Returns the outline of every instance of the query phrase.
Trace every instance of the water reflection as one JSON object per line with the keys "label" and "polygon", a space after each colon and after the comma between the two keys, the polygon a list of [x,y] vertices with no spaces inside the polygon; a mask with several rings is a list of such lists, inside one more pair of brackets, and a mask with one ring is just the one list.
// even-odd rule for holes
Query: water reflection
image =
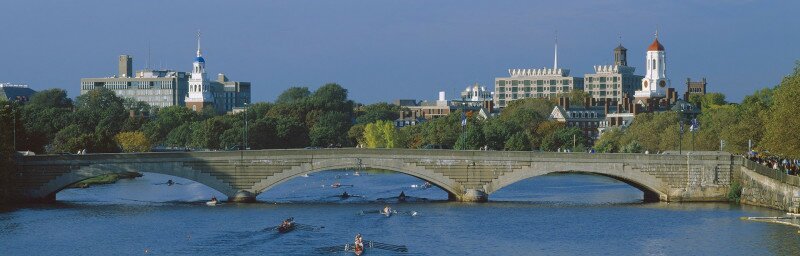
{"label": "water reflection", "polygon": [[[423,181],[407,175],[392,173],[361,173],[357,177],[346,171],[329,171],[292,179],[260,195],[260,204],[225,204],[210,208],[203,203],[215,191],[205,186],[175,177],[148,173],[141,179],[124,180],[117,184],[60,191],[57,204],[28,206],[0,211],[0,242],[3,246],[3,255],[53,255],[60,254],[105,255],[160,254],[171,255],[316,255],[315,248],[351,242],[356,233],[364,234],[365,239],[407,246],[410,251],[403,255],[473,255],[590,254],[635,255],[663,254],[680,255],[756,255],[771,254],[800,255],[800,238],[794,229],[780,225],[742,221],[741,216],[775,216],[783,213],[766,209],[725,203],[641,203],[642,192],[624,183],[602,176],[571,174],[548,175],[521,181],[492,194],[488,203],[468,203],[446,202],[447,193],[435,187],[422,190]],[[397,214],[390,217],[362,212],[382,209],[387,204],[376,199],[397,197],[402,192],[409,196],[431,199],[429,203],[389,204],[399,212],[420,212],[417,216]],[[299,231],[282,234],[264,229],[277,225],[286,217],[294,217],[298,223],[324,227],[313,231]],[[364,198],[335,199],[344,191]],[[370,255],[395,255],[394,251],[368,251]],[[184,185],[159,185],[169,179]],[[336,181],[353,187],[330,187]]]}

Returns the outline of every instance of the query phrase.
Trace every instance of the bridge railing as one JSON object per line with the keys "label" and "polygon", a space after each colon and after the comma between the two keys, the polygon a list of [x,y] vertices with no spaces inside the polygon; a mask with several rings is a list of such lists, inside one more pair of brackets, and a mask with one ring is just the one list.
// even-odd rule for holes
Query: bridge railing
{"label": "bridge railing", "polygon": [[741,163],[743,166],[760,174],[782,182],[788,184],[795,186],[800,186],[800,177],[786,174],[784,171],[774,169],[752,161],[746,158],[741,157]]}

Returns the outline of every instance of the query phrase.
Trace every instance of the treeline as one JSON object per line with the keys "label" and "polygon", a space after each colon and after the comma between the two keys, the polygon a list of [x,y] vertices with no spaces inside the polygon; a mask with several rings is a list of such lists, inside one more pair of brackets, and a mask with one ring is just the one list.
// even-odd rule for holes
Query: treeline
{"label": "treeline", "polygon": [[682,143],[683,150],[721,150],[736,154],[745,154],[750,144],[754,150],[764,154],[795,158],[800,158],[800,104],[796,104],[800,96],[800,65],[795,68],[793,73],[785,77],[779,85],[773,88],[765,88],[745,97],[741,103],[728,103],[722,93],[711,93],[702,97],[696,96],[691,98],[689,102],[702,107],[702,112],[697,118],[700,125],[700,130],[693,134],[689,130],[688,120],[684,118],[685,126],[681,141],[680,125],[681,117],[677,112],[652,113],[637,115],[630,127],[623,131],[618,129],[607,132],[595,143],[595,148],[601,152],[620,152],[627,145],[637,144],[640,152],[646,150],[653,152],[679,149]]}
{"label": "treeline", "polygon": [[588,146],[588,139],[578,127],[567,127],[562,123],[548,120],[549,115],[553,108],[554,104],[548,100],[540,99],[525,99],[513,101],[496,117],[481,118],[474,111],[466,115],[466,126],[462,122],[462,111],[453,112],[446,116],[438,118],[413,126],[408,126],[398,129],[394,129],[394,123],[389,120],[377,120],[373,122],[356,124],[350,130],[350,138],[365,147],[376,148],[423,148],[428,145],[436,145],[432,148],[448,148],[470,150],[486,149],[495,150],[512,150],[516,151],[537,150],[555,151],[559,149],[565,150],[582,151],[586,150]]}

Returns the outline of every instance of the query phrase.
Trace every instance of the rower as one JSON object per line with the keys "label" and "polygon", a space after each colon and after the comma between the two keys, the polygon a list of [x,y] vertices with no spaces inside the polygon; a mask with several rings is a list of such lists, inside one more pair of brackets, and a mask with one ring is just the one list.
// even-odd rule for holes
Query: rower
{"label": "rower", "polygon": [[340,197],[345,199],[350,197],[350,195],[345,191],[344,190],[343,194],[340,195]]}
{"label": "rower", "polygon": [[217,202],[217,198],[213,195],[212,194],[211,201],[213,202]]}
{"label": "rower", "polygon": [[401,202],[405,202],[406,200],[406,194],[405,196],[404,191],[401,191],[400,195],[398,197],[398,201]]}
{"label": "rower", "polygon": [[174,184],[173,180],[169,179],[166,183],[168,186],[172,186]]}
{"label": "rower", "polygon": [[391,213],[391,209],[389,205],[386,205],[383,210],[382,213],[383,214],[387,214],[387,215]]}
{"label": "rower", "polygon": [[355,237],[354,242],[355,247],[363,247],[363,243],[362,236],[359,232]]}

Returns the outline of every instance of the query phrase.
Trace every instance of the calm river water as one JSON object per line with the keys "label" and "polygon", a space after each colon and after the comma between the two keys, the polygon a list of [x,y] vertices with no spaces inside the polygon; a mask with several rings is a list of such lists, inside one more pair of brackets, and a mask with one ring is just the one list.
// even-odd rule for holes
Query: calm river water
{"label": "calm river water", "polygon": [[[408,252],[368,249],[366,255],[711,255],[800,255],[800,236],[797,229],[788,226],[739,220],[743,216],[782,216],[782,212],[760,208],[721,203],[661,203],[641,204],[642,193],[629,185],[606,177],[580,174],[556,174],[524,180],[490,195],[491,202],[471,204],[447,202],[445,192],[437,188],[420,188],[424,181],[403,174],[366,172],[356,177],[352,171],[327,171],[293,179],[259,195],[260,204],[227,204],[211,207],[203,203],[213,194],[224,200],[222,195],[203,185],[179,178],[149,173],[137,180],[120,180],[117,184],[65,190],[58,194],[59,203],[0,210],[0,255],[353,255],[345,252],[322,253],[315,248],[344,245],[360,232],[367,240],[407,246]],[[398,204],[388,201],[400,213],[389,217],[361,212],[379,210],[386,204],[378,199],[397,196],[401,191],[419,202]],[[316,226],[316,230],[298,230],[285,234],[263,229],[276,225],[286,217],[294,217],[297,223]],[[344,200],[334,196],[345,191],[356,196]],[[337,181],[346,186],[335,188],[329,186]],[[172,178],[177,184],[169,186],[163,183]]]}

